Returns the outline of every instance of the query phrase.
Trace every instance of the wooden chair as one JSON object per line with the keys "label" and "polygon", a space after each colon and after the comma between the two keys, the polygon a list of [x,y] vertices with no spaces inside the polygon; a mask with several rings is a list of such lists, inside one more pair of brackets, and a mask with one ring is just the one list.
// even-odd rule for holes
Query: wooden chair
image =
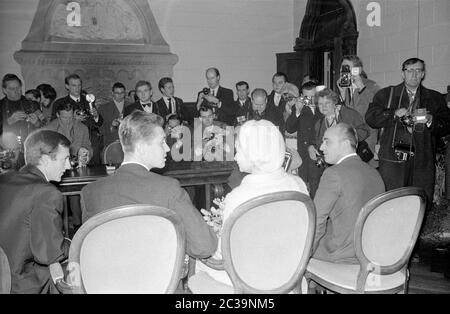
{"label": "wooden chair", "polygon": [[9,294],[11,291],[11,273],[9,263],[6,254],[0,246],[0,294]]}
{"label": "wooden chair", "polygon": [[407,287],[409,276],[408,263],[420,230],[424,215],[426,200],[425,192],[421,189],[413,187],[408,187],[386,192],[370,200],[362,209],[357,220],[354,233],[354,239],[356,254],[359,264],[355,265],[332,263],[311,258],[305,276],[308,282],[313,281],[329,290],[339,293],[396,293],[400,292],[407,293]]}
{"label": "wooden chair", "polygon": [[217,269],[224,269],[232,281],[233,287],[218,282],[204,272],[199,272],[189,279],[189,287],[192,292],[204,294],[208,293],[251,293],[255,294],[266,293],[274,294],[290,292],[299,286],[309,259],[315,230],[315,212],[314,205],[310,197],[299,192],[277,192],[254,198],[236,208],[224,225],[221,241],[222,246],[223,261],[208,260],[206,264]]}
{"label": "wooden chair", "polygon": [[183,225],[179,217],[173,211],[161,207],[146,205],[132,205],[120,207],[100,213],[91,218],[82,225],[73,238],[69,253],[69,262],[67,268],[69,273],[67,283],[72,287],[73,293],[173,293],[179,284],[182,277],[185,257],[185,234]]}
{"label": "wooden chair", "polygon": [[124,154],[119,140],[116,140],[106,146],[102,154],[103,158],[102,162],[106,165],[118,165],[122,163],[124,158]]}

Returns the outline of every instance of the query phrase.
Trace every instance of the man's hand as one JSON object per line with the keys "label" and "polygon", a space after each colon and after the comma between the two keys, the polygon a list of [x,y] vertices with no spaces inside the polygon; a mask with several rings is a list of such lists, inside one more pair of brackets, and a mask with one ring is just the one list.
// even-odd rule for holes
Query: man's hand
{"label": "man's hand", "polygon": [[292,100],[286,103],[285,107],[285,111],[288,116],[290,116],[292,113],[292,107],[294,106],[295,102],[295,101],[293,98]]}
{"label": "man's hand", "polygon": [[113,126],[111,127],[118,127],[120,124],[121,120],[118,118],[117,118],[113,120],[111,125]]}
{"label": "man's hand", "polygon": [[202,97],[208,101],[208,102],[218,104],[220,101],[217,97],[209,95],[205,95]]}
{"label": "man's hand", "polygon": [[83,111],[78,112],[80,113],[75,113],[74,115],[74,119],[75,119],[81,122],[85,121],[87,117],[87,115],[83,113],[82,115],[81,112]]}
{"label": "man's hand", "polygon": [[80,148],[78,152],[78,156],[79,166],[86,166],[90,159],[89,152],[89,151],[87,148],[81,147]]}
{"label": "man's hand", "polygon": [[311,160],[315,161],[317,160],[317,156],[321,154],[317,151],[317,149],[312,145],[308,147],[308,149],[309,155]]}
{"label": "man's hand", "polygon": [[28,115],[27,120],[30,123],[37,127],[38,127],[40,123],[39,122],[38,116],[36,114],[32,113]]}
{"label": "man's hand", "polygon": [[400,108],[395,111],[395,116],[399,118],[403,117],[404,116],[405,116],[408,111],[406,108]]}
{"label": "man's hand", "polygon": [[27,119],[28,115],[23,111],[17,111],[13,113],[10,118],[7,119],[7,123],[10,125],[17,123],[19,121]]}
{"label": "man's hand", "polygon": [[353,75],[352,78],[352,82],[354,86],[355,87],[359,89],[360,90],[365,86],[360,75]]}
{"label": "man's hand", "polygon": [[93,117],[96,121],[99,117],[99,115],[97,110],[94,106],[90,111],[90,113]]}
{"label": "man's hand", "polygon": [[300,114],[305,104],[304,102],[299,99],[297,99],[295,103],[295,107],[296,107],[297,114]]}

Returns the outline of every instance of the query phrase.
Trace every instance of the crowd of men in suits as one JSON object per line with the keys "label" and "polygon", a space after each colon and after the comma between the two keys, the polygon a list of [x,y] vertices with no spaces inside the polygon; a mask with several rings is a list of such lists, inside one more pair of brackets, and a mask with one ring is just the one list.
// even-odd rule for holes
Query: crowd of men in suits
{"label": "crowd of men in suits", "polygon": [[[54,292],[46,267],[53,262],[62,261],[67,255],[67,246],[62,229],[62,195],[49,181],[59,181],[65,170],[70,168],[70,156],[88,153],[91,164],[101,163],[100,154],[102,147],[119,139],[125,155],[124,161],[114,176],[89,185],[82,190],[82,215],[83,222],[102,210],[132,203],[143,203],[168,207],[181,216],[187,235],[187,253],[196,259],[211,256],[217,245],[217,238],[204,222],[185,191],[176,180],[160,176],[148,170],[164,167],[169,148],[166,141],[167,131],[184,122],[182,100],[174,96],[174,81],[170,78],[162,78],[157,86],[163,96],[154,103],[152,85],[146,81],[138,81],[135,87],[137,100],[127,100],[125,86],[119,82],[112,85],[112,100],[97,108],[82,92],[82,79],[76,74],[69,75],[64,82],[69,94],[57,100],[53,87],[45,84],[38,86],[39,93],[28,92],[22,97],[22,82],[16,75],[8,74],[3,78],[2,85],[5,96],[1,103],[3,143],[11,145],[19,138],[24,142],[24,169],[0,175],[0,244],[5,250],[12,264],[13,292]],[[414,57],[402,63],[402,84],[379,90],[375,82],[368,80],[358,56],[345,56],[343,63],[360,70],[353,72],[349,86],[338,80],[338,93],[309,79],[299,89],[289,82],[285,74],[277,73],[272,76],[273,90],[270,94],[256,87],[250,95],[249,83],[242,81],[236,83],[237,101],[233,96],[233,90],[221,87],[219,70],[213,67],[206,70],[207,87],[197,94],[196,113],[204,126],[237,126],[253,119],[265,119],[277,126],[282,134],[297,132],[297,150],[303,161],[297,173],[307,185],[316,206],[317,218],[315,257],[335,262],[354,262],[353,229],[359,210],[372,197],[384,191],[410,185],[424,188],[431,203],[434,186],[434,160],[436,139],[450,133],[450,111],[442,95],[421,85],[425,73],[425,62]],[[39,97],[39,103],[30,99]],[[413,122],[404,122],[409,117]],[[373,157],[378,155],[379,163]]]}

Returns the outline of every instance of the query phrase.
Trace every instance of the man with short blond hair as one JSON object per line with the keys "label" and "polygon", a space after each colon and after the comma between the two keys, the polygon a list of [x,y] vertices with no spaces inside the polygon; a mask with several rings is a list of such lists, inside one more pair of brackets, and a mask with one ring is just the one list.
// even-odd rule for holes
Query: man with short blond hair
{"label": "man with short blond hair", "polygon": [[186,234],[186,253],[195,258],[206,258],[214,254],[217,244],[217,239],[214,233],[203,220],[201,214],[193,205],[188,195],[177,180],[169,177],[160,175],[150,171],[153,168],[163,168],[166,163],[166,155],[169,150],[165,138],[165,133],[160,123],[161,117],[157,115],[137,110],[128,115],[121,123],[119,129],[120,142],[124,153],[124,161],[112,176],[94,182],[84,187],[81,192],[82,200],[83,222],[100,212],[120,206],[136,204],[146,204],[164,207],[174,211],[182,220]]}

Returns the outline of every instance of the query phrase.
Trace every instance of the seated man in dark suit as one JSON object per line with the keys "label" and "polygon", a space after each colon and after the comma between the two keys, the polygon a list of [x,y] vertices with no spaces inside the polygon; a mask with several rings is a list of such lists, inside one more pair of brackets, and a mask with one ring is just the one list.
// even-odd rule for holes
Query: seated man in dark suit
{"label": "seated man in dark suit", "polygon": [[180,185],[178,180],[151,172],[151,168],[164,168],[166,161],[166,155],[169,150],[165,140],[165,134],[161,124],[161,117],[156,115],[140,111],[134,111],[121,122],[119,129],[120,142],[124,152],[124,160],[120,168],[116,170],[115,174],[87,185],[81,190],[82,202],[81,200],[83,222],[99,212],[119,206],[137,204],[145,204],[161,206],[170,209],[179,215],[184,225],[186,236],[186,250],[189,255],[195,258],[205,258],[210,256],[214,253],[217,246],[217,238],[212,230],[204,222],[200,213],[193,205],[187,193]]}
{"label": "seated man in dark suit", "polygon": [[136,94],[139,100],[133,103],[125,108],[123,116],[125,117],[132,113],[135,110],[158,114],[158,108],[151,98],[153,94],[152,89],[151,83],[147,81],[138,81],[135,88],[136,90]]}
{"label": "seated man in dark suit", "polygon": [[214,68],[209,68],[206,72],[206,77],[209,89],[207,88],[203,89],[208,93],[203,92],[203,91],[199,93],[197,101],[197,110],[200,110],[201,105],[208,105],[212,106],[217,117],[217,121],[220,121],[228,125],[233,126],[236,118],[236,114],[237,108],[235,107],[234,100],[233,91],[224,87],[220,86],[220,74],[218,69]]}
{"label": "seated man in dark suit", "polygon": [[158,114],[166,120],[169,114],[177,114],[181,116],[182,112],[183,100],[179,98],[174,96],[175,89],[174,84],[172,79],[168,77],[165,77],[159,80],[158,87],[162,95],[162,96],[156,103]]}
{"label": "seated man in dark suit", "polygon": [[234,105],[237,107],[236,117],[236,121],[234,121],[234,125],[241,125],[250,119],[250,115],[252,108],[251,98],[249,96],[249,87],[248,83],[244,81],[241,81],[236,84],[236,89],[238,97]]}
{"label": "seated man in dark suit", "polygon": [[26,166],[17,172],[11,172],[0,175],[0,245],[6,253],[10,264],[12,279],[12,293],[58,293],[52,281],[49,270],[49,265],[63,260],[67,257],[69,246],[69,241],[65,240],[63,232],[63,197],[61,193],[50,181],[60,181],[65,170],[70,168],[69,140],[57,132],[46,130],[39,130],[29,135],[25,143],[25,158]]}
{"label": "seated man in dark suit", "polygon": [[386,190],[383,181],[377,170],[361,160],[356,153],[357,141],[356,129],[345,123],[340,123],[327,129],[323,137],[323,141],[320,147],[324,154],[325,161],[329,164],[334,165],[324,171],[314,200],[317,215],[316,230],[313,247],[314,251],[314,258],[327,261],[345,263],[357,263],[354,240],[354,230],[357,218],[362,208],[369,200]]}

